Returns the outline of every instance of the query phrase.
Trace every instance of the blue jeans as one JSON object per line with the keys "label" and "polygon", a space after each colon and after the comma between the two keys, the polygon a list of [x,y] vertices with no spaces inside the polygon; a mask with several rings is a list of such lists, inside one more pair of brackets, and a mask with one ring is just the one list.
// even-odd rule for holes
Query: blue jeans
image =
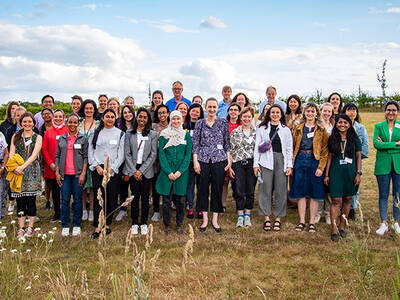
{"label": "blue jeans", "polygon": [[388,212],[387,214],[388,206],[388,201],[390,190],[390,181],[392,178],[392,185],[393,207],[393,220],[398,221],[400,217],[399,205],[398,200],[399,202],[400,184],[400,174],[396,174],[393,169],[390,174],[384,175],[376,175],[377,180],[378,184],[379,194],[379,208],[381,221],[388,221]]}
{"label": "blue jeans", "polygon": [[79,186],[78,182],[78,178],[74,175],[64,175],[64,180],[62,180],[61,193],[62,202],[61,207],[61,220],[63,228],[69,228],[70,224],[70,200],[72,194],[74,203],[73,208],[73,227],[80,227],[81,222],[82,218],[82,196],[83,186]]}

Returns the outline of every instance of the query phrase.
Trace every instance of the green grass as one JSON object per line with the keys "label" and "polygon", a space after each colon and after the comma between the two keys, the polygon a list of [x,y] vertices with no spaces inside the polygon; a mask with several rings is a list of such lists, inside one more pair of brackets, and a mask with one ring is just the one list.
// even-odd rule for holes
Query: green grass
{"label": "green grass", "polygon": [[[7,236],[0,246],[8,249],[0,253],[0,299],[32,298],[37,299],[63,298],[57,291],[61,291],[63,286],[67,287],[64,299],[74,299],[71,295],[73,290],[76,299],[123,299],[129,297],[115,292],[137,287],[137,282],[128,284],[134,273],[148,292],[151,299],[251,299],[273,299],[391,299],[393,292],[393,279],[398,271],[396,253],[399,241],[392,231],[384,237],[376,236],[375,231],[379,225],[377,181],[373,175],[375,152],[372,146],[369,158],[365,161],[360,200],[364,217],[363,223],[357,210],[357,221],[350,222],[349,239],[335,243],[330,242],[330,230],[323,217],[315,234],[294,232],[294,227],[298,220],[297,210],[288,210],[288,216],[283,219],[282,233],[267,233],[262,230],[262,219],[254,209],[252,216],[253,227],[239,230],[235,229],[236,217],[234,203],[228,197],[228,210],[221,218],[222,234],[216,234],[210,226],[203,235],[197,231],[200,221],[185,219],[185,236],[164,235],[161,222],[154,224],[153,242],[146,251],[146,238],[141,236],[134,237],[132,241],[136,244],[139,252],[145,252],[145,261],[132,257],[132,245],[125,254],[125,238],[130,226],[130,220],[126,219],[121,223],[114,222],[112,235],[106,237],[106,243],[104,247],[89,239],[93,228],[88,222],[83,222],[81,238],[60,238],[61,225],[48,223],[53,213],[44,210],[44,199],[38,200],[38,214],[42,220],[37,225],[43,233],[57,227],[53,242],[49,243],[35,237],[20,245],[13,237],[15,229],[9,222],[16,219],[15,214],[2,220],[1,226],[5,225]],[[371,146],[373,124],[383,119],[383,113],[362,113],[363,121],[369,133]],[[188,224],[194,226],[194,237],[193,252],[188,254],[185,267],[182,267],[185,246],[189,239]],[[150,260],[159,248],[161,252],[152,269]],[[87,294],[82,287],[82,271],[87,275]],[[99,261],[99,250],[104,257],[105,263]],[[139,261],[145,265],[145,271],[141,272]],[[15,255],[9,252],[14,248],[19,251]],[[60,265],[65,278],[59,274]],[[31,249],[31,253],[26,253],[26,249]],[[144,292],[144,288],[136,292]]]}

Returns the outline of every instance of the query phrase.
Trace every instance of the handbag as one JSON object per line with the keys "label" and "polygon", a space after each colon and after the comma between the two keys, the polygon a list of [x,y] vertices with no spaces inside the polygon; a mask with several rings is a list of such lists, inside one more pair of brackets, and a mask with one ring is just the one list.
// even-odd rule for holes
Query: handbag
{"label": "handbag", "polygon": [[270,150],[272,146],[272,141],[276,136],[278,132],[279,128],[277,128],[272,137],[269,141],[267,141],[263,142],[258,145],[258,150],[260,153],[264,153]]}

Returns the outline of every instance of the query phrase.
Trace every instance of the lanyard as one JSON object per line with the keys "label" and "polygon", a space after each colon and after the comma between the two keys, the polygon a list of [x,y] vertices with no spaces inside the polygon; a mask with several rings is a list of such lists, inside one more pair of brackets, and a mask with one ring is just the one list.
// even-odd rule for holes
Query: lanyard
{"label": "lanyard", "polygon": [[143,142],[143,140],[141,140],[139,144],[137,152],[138,151],[139,151]]}
{"label": "lanyard", "polygon": [[340,144],[341,148],[342,157],[344,160],[345,156],[345,151],[347,140],[343,141],[342,140]]}
{"label": "lanyard", "polygon": [[[22,138],[25,151],[27,155],[29,155],[30,145],[32,142],[31,142],[27,145],[26,146],[25,139],[26,137],[23,136]],[[29,141],[31,141],[33,133],[32,133],[30,137],[29,136]]]}

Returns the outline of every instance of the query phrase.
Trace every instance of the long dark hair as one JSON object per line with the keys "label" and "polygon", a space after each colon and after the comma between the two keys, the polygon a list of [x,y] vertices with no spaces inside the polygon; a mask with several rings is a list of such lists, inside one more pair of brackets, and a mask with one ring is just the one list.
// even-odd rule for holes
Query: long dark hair
{"label": "long dark hair", "polygon": [[[162,105],[159,105],[156,109],[154,113],[154,123],[156,123],[156,124],[160,122],[158,115],[159,109],[164,108],[166,108],[168,114],[170,113],[169,107],[164,104],[160,104]],[[169,115],[168,115],[167,122],[168,120],[168,124],[170,120]]]}
{"label": "long dark hair", "polygon": [[352,125],[351,119],[345,114],[341,113],[335,116],[335,123],[330,136],[328,140],[328,148],[330,152],[337,156],[341,154],[341,136],[337,128],[337,124],[340,118],[348,122],[350,126],[346,134],[346,149],[345,156],[351,158],[354,156],[358,137]]}
{"label": "long dark hair", "polygon": [[183,128],[186,129],[190,128],[191,119],[190,118],[190,112],[191,110],[196,108],[200,108],[200,115],[198,120],[203,119],[204,117],[204,111],[201,105],[197,103],[195,103],[191,105],[188,111],[187,118],[186,117],[186,122],[184,123]]}
{"label": "long dark hair", "polygon": [[155,90],[152,94],[152,96],[151,109],[154,110],[154,107],[155,105],[153,101],[154,95],[157,94],[161,95],[162,100],[164,100],[162,91],[160,90]]}
{"label": "long dark hair", "polygon": [[251,105],[250,99],[244,94],[244,93],[240,92],[236,94],[233,98],[231,103],[234,104],[232,103],[237,103],[237,98],[241,95],[243,95],[245,98],[245,104],[244,106],[246,107],[250,105]]}
{"label": "long dark hair", "polygon": [[[238,107],[239,111],[238,116],[236,122],[236,124],[240,125],[241,121],[240,116],[241,109],[240,105],[236,102],[234,102],[229,105],[228,110],[227,116],[226,118],[228,122],[231,122],[229,112],[230,108],[234,106]],[[247,107],[246,105],[245,107]]]}
{"label": "long dark hair", "polygon": [[298,103],[298,106],[295,112],[296,115],[302,113],[301,104],[301,100],[299,96],[295,94],[293,94],[289,96],[286,103],[286,115],[292,114],[291,113],[291,108],[289,107],[289,103],[291,99],[295,99]]}
{"label": "long dark hair", "polygon": [[353,103],[346,103],[343,108],[341,112],[342,114],[346,114],[346,111],[349,110],[353,109],[353,107],[356,111],[356,115],[355,120],[356,122],[360,122],[360,119],[358,107]]}
{"label": "long dark hair", "polygon": [[329,102],[330,104],[331,97],[335,95],[337,95],[339,97],[340,101],[340,103],[338,109],[339,114],[342,110],[343,102],[343,100],[340,94],[336,92],[334,92],[330,94],[327,100],[327,102]]}
{"label": "long dark hair", "polygon": [[7,120],[11,120],[12,118],[11,112],[12,106],[17,105],[15,106],[19,106],[19,103],[16,101],[12,101],[7,105],[6,114],[6,118]]}
{"label": "long dark hair", "polygon": [[270,115],[272,108],[279,108],[281,115],[280,122],[282,126],[286,126],[286,124],[285,115],[283,110],[281,106],[277,104],[273,104],[267,111],[265,116],[263,120],[259,125],[259,127],[263,126],[265,125],[267,130],[268,126],[268,124],[271,120]]}
{"label": "long dark hair", "polygon": [[[142,136],[147,136],[151,130],[152,124],[151,116],[148,110],[142,107],[140,108],[139,108],[137,112],[137,115],[138,117],[141,112],[145,112],[147,114],[148,120],[145,127],[142,132]],[[132,134],[136,134],[138,126],[137,117],[134,120],[132,128]]]}
{"label": "long dark hair", "polygon": [[[113,109],[109,108],[107,108],[103,113],[100,122],[99,126],[95,129],[93,137],[92,144],[93,148],[96,149],[96,145],[98,137],[98,136],[100,132],[104,127],[104,123],[103,119],[106,114],[106,113],[111,112],[114,114],[116,120],[117,116],[115,111]],[[115,121],[114,126],[116,125],[116,121]]]}
{"label": "long dark hair", "polygon": [[92,104],[92,105],[94,108],[93,119],[97,113],[97,105],[95,101],[91,99],[87,99],[82,102],[84,103],[82,103],[79,111],[78,114],[81,118],[85,118],[86,117],[84,113],[85,107],[88,104]]}
{"label": "long dark hair", "polygon": [[[135,113],[134,109],[130,106],[124,106],[121,112],[120,127],[120,129],[124,132],[128,131],[127,130],[127,122],[130,122],[132,127],[135,117]],[[127,121],[124,117],[123,113],[125,109],[129,109],[133,116],[133,117],[131,121]]]}
{"label": "long dark hair", "polygon": [[[30,117],[33,121],[33,129],[36,123],[36,122],[32,113],[30,112],[26,112],[22,114],[19,120],[20,125],[21,123],[21,128],[22,126],[22,120],[26,117]],[[21,139],[22,135],[22,134],[24,131],[23,127],[17,132],[15,133],[13,142],[16,147],[17,145]]]}

